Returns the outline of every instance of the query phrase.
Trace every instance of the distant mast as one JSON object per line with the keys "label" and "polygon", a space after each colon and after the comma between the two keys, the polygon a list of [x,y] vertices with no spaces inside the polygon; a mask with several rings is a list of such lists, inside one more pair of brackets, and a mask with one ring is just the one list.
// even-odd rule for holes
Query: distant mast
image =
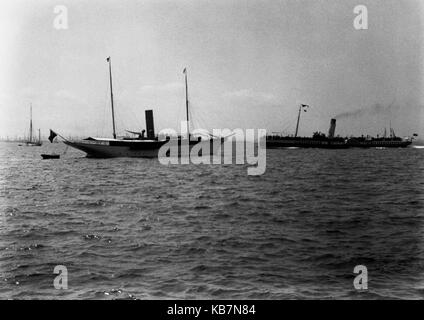
{"label": "distant mast", "polygon": [[30,104],[30,131],[29,142],[32,142],[32,133],[33,129],[32,122],[32,104]]}
{"label": "distant mast", "polygon": [[114,108],[113,93],[112,84],[112,80],[111,63],[111,58],[109,57],[108,56],[107,61],[109,64],[110,87],[111,101],[112,116],[113,132],[113,138],[116,139],[115,121]]}
{"label": "distant mast", "polygon": [[189,109],[188,92],[188,87],[187,74],[187,70],[188,69],[184,68],[183,72],[185,76],[185,86],[186,104],[186,112],[187,130],[187,138],[190,139],[190,133],[189,116]]}

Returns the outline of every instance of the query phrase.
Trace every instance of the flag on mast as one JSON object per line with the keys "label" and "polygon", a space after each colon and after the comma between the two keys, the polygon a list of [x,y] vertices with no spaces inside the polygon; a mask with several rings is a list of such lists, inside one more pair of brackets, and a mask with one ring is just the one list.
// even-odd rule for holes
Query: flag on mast
{"label": "flag on mast", "polygon": [[108,57],[107,58],[107,62],[111,61],[110,60],[110,56]]}
{"label": "flag on mast", "polygon": [[303,109],[304,112],[307,112],[306,108],[309,108],[310,106],[305,104],[301,104],[301,107],[306,109]]}
{"label": "flag on mast", "polygon": [[57,135],[54,131],[50,129],[50,134],[48,138],[51,143],[52,143],[54,139]]}
{"label": "flag on mast", "polygon": [[184,68],[183,73],[184,74],[188,73],[187,72],[186,68]]}

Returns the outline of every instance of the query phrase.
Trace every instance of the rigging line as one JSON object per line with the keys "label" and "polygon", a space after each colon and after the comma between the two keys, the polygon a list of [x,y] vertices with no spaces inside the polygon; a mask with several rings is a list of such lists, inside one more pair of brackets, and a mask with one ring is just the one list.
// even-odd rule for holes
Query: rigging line
{"label": "rigging line", "polygon": [[193,108],[193,104],[192,103],[190,110],[189,108],[189,113],[191,121],[193,125],[193,128],[191,129],[196,129],[201,128],[202,124],[201,113],[198,113],[198,108]]}
{"label": "rigging line", "polygon": [[293,120],[284,116],[284,112],[280,112],[282,113],[281,117],[283,120],[281,124],[282,125],[279,125],[281,132],[284,132],[288,127],[292,127],[295,122],[296,124],[296,120],[297,116],[293,118]]}
{"label": "rigging line", "polygon": [[284,127],[290,126],[295,124],[297,119],[297,115],[292,114],[294,115],[289,116],[291,115],[287,116],[289,117],[285,116],[282,118],[284,119],[282,123],[282,124],[286,126]]}
{"label": "rigging line", "polygon": [[[142,124],[142,123],[137,115],[138,113],[134,111],[133,107],[127,107],[126,110],[129,115],[130,115],[130,119],[126,119],[131,121],[127,124],[131,127],[135,127],[138,131]],[[128,128],[126,127],[129,127],[124,125],[123,127]]]}
{"label": "rigging line", "polygon": [[198,128],[206,130],[208,130],[207,122],[205,117],[205,113],[200,110],[200,108],[195,108],[194,111],[194,116],[196,119],[198,126]]}
{"label": "rigging line", "polygon": [[190,129],[193,130],[197,129],[198,125],[198,120],[195,115],[190,108],[189,112],[190,122],[191,124]]}
{"label": "rigging line", "polygon": [[287,134],[293,133],[290,131],[294,131],[294,124],[296,121],[296,117],[292,117],[294,118],[292,120],[288,122],[287,120],[286,123],[286,124],[283,129],[283,132],[287,132]]}
{"label": "rigging line", "polygon": [[199,120],[196,112],[193,112],[193,108],[190,108],[189,111],[190,121],[192,125],[191,124],[191,128],[192,130],[199,129]]}
{"label": "rigging line", "polygon": [[178,131],[179,127],[180,129],[181,123],[181,107],[180,107],[178,108],[177,109],[177,117],[175,119],[175,131],[179,132]]}
{"label": "rigging line", "polygon": [[105,117],[106,111],[107,99],[108,93],[106,89],[103,97],[103,101],[102,106],[103,104],[102,113],[101,129],[101,133],[100,136],[104,137],[105,125]]}
{"label": "rigging line", "polygon": [[[175,118],[176,124],[175,122],[176,128],[175,126],[175,131],[178,132],[178,129],[179,127],[180,129],[179,133],[182,129],[181,126],[181,122],[186,120],[182,120],[182,118],[181,113],[183,106],[185,111],[185,95],[184,97],[182,96],[183,97],[181,101],[184,101],[184,103],[180,103],[179,99],[177,102],[177,117]],[[189,102],[189,107],[190,105],[190,100]]]}
{"label": "rigging line", "polygon": [[104,97],[103,106],[103,117],[102,132],[102,136],[106,136],[107,135],[111,124],[109,126],[110,117],[109,119],[110,103],[110,98],[107,96],[109,96],[108,89],[106,89],[106,93]]}

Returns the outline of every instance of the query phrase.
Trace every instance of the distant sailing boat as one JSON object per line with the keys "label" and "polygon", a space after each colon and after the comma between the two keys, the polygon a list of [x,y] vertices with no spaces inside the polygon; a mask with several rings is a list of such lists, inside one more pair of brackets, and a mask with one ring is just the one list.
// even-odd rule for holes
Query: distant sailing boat
{"label": "distant sailing boat", "polygon": [[[158,156],[159,150],[165,144],[172,140],[172,148],[178,148],[178,154],[181,155],[183,140],[189,145],[189,149],[198,144],[210,144],[209,148],[204,148],[212,154],[216,152],[218,147],[224,142],[225,138],[213,137],[211,134],[209,139],[203,140],[199,137],[196,139],[190,139],[190,135],[188,122],[189,118],[188,107],[189,109],[187,78],[187,70],[184,68],[185,82],[186,104],[187,134],[186,138],[180,137],[161,139],[155,135],[154,129],[153,114],[152,110],[145,110],[146,120],[146,129],[141,132],[126,131],[138,136],[134,138],[124,137],[117,137],[115,124],[114,101],[113,97],[112,80],[111,58],[108,56],[110,90],[112,119],[113,138],[101,138],[91,137],[78,141],[70,141],[62,137],[65,144],[80,150],[86,153],[87,157],[98,158],[125,157],[144,157],[153,158]],[[57,134],[51,130],[51,142]],[[146,130],[148,134],[145,136]]]}
{"label": "distant sailing boat", "polygon": [[40,129],[38,129],[39,137],[38,136],[38,141],[35,140],[33,133],[32,113],[32,103],[30,106],[30,121],[29,136],[29,140],[26,141],[26,146],[42,146],[41,137]]}

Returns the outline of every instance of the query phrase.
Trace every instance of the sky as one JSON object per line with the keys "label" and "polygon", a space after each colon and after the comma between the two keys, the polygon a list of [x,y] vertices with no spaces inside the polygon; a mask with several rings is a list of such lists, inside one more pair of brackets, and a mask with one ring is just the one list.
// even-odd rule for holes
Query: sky
{"label": "sky", "polygon": [[[111,55],[117,132],[122,135],[127,130],[139,130],[145,127],[144,109],[153,109],[156,130],[170,128],[180,131],[180,121],[185,120],[185,98],[183,69],[187,67],[192,127],[211,130],[215,128],[262,128],[270,132],[294,133],[299,103],[311,105],[307,112],[302,112],[298,135],[308,136],[317,131],[327,132],[331,117],[337,118],[336,135],[380,134],[391,125],[400,137],[416,133],[424,137],[423,53],[424,49],[424,4],[419,0],[230,0],[207,1],[203,0],[141,1],[130,0],[18,1],[2,0],[0,6],[0,137],[28,135],[29,125],[29,107],[32,103],[34,128],[39,129],[45,137],[50,127],[64,136],[112,136],[112,130],[107,57]],[[356,15],[353,8],[364,4],[368,10],[368,30],[355,30],[353,23]],[[54,27],[56,5],[64,5],[67,9],[68,29],[58,29]]]}

